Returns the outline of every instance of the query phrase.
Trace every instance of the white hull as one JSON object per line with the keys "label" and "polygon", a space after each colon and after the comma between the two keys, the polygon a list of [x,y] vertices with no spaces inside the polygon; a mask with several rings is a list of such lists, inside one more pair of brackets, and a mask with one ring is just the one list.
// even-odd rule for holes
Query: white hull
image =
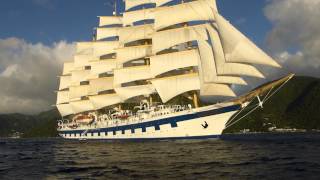
{"label": "white hull", "polygon": [[[84,139],[117,140],[137,140],[160,139],[192,139],[215,138],[219,137],[224,129],[227,122],[234,114],[238,112],[238,108],[234,108],[234,105],[233,108],[228,107],[220,108],[223,109],[230,108],[226,111],[222,113],[220,109],[209,110],[211,111],[201,109],[201,108],[196,111],[188,112],[182,112],[166,118],[161,120],[167,120],[171,119],[175,122],[175,119],[180,119],[173,124],[169,122],[161,124],[157,127],[150,125],[144,128],[135,128],[134,132],[128,127],[130,126],[134,127],[138,124],[134,124],[126,125],[127,128],[121,130],[121,126],[117,127],[113,127],[113,131],[107,128],[94,128],[87,131],[85,130],[78,130],[60,131],[60,135],[64,138],[71,139]],[[158,116],[158,120],[156,119],[145,122],[147,123],[154,123],[156,124],[161,121]],[[210,112],[214,112],[212,111],[216,111],[214,114]],[[196,116],[199,114],[198,119]],[[209,113],[208,115],[203,113]]]}

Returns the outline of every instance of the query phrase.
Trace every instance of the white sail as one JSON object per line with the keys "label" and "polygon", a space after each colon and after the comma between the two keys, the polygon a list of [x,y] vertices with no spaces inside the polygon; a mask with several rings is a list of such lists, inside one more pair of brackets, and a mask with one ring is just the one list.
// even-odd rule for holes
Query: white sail
{"label": "white sail", "polygon": [[173,76],[169,77],[156,79],[151,80],[152,83],[155,87],[163,103],[167,102],[173,98],[183,93],[195,90],[200,90],[200,82],[198,74],[188,74],[186,75]]}
{"label": "white sail", "polygon": [[81,97],[86,96],[89,94],[89,90],[90,86],[88,85],[81,85],[79,86],[72,86],[69,88],[70,94],[69,93],[70,100],[81,98]]}
{"label": "white sail", "polygon": [[57,94],[57,100],[56,104],[61,104],[69,102],[69,91],[58,91]]}
{"label": "white sail", "polygon": [[93,56],[97,57],[101,57],[101,56],[115,53],[115,48],[116,48],[119,46],[119,42],[117,41],[97,41],[93,43]]}
{"label": "white sail", "polygon": [[214,58],[213,59],[213,54],[211,46],[206,42],[208,41],[200,41],[202,40],[198,41],[200,55],[201,59],[199,62],[199,72],[200,76],[203,80],[203,83],[210,83],[208,84],[214,83],[233,84],[246,85],[246,83],[242,78],[235,76],[219,76],[217,73],[217,69]]}
{"label": "white sail", "polygon": [[220,75],[238,75],[255,77],[260,78],[264,78],[264,75],[255,68],[254,66],[246,64],[236,63],[230,63],[225,60],[223,49],[220,38],[218,33],[212,26],[208,25],[208,31],[211,39],[213,51],[213,57],[210,53],[210,58],[215,60],[217,68],[217,73]]}
{"label": "white sail", "polygon": [[152,33],[154,32],[153,28],[153,24],[143,24],[145,25],[134,26],[121,28],[119,31],[119,43],[122,44],[123,44],[136,41],[138,40],[147,39],[151,39],[152,37]]}
{"label": "white sail", "polygon": [[125,9],[126,11],[132,8],[142,5],[149,4],[153,4],[155,0],[125,0]]}
{"label": "white sail", "polygon": [[97,28],[96,31],[96,40],[101,40],[107,38],[116,37],[118,36],[118,32],[120,28],[121,27],[113,27],[111,28]]}
{"label": "white sail", "polygon": [[139,59],[147,56],[151,56],[152,54],[152,46],[150,45],[142,45],[138,46],[134,46],[121,48],[116,49],[117,57],[117,61],[118,67],[122,67],[123,64],[132,60]]}
{"label": "white sail", "polygon": [[90,70],[75,70],[77,71],[72,71],[71,80],[71,85],[80,85],[80,82],[87,81],[90,76]]}
{"label": "white sail", "polygon": [[154,13],[155,19],[155,29],[158,30],[174,25],[187,22],[198,21],[211,21],[216,20],[214,16],[213,11],[216,7],[215,3],[212,3],[215,1],[209,0],[197,0],[172,6],[157,8]]}
{"label": "white sail", "polygon": [[231,86],[229,86],[225,84],[208,83],[204,83],[199,86],[201,86],[200,91],[200,96],[203,97],[221,96],[222,97],[236,97],[236,95],[230,87]]}
{"label": "white sail", "polygon": [[56,105],[58,110],[60,113],[62,117],[67,116],[73,114],[74,114],[73,110],[70,104],[60,104]]}
{"label": "white sail", "polygon": [[92,48],[93,47],[92,44],[93,46],[92,42],[77,42],[76,45],[76,54],[81,55],[89,55],[93,53]]}
{"label": "white sail", "polygon": [[90,66],[90,61],[95,61],[99,59],[96,57],[91,56],[93,55],[75,55],[74,58],[74,67],[73,71],[74,70],[78,68],[82,68],[86,66]]}
{"label": "white sail", "polygon": [[165,4],[173,1],[174,0],[153,0],[156,4],[157,7],[161,6]]}
{"label": "white sail", "polygon": [[151,76],[150,67],[148,66],[137,66],[135,67],[125,68],[119,69],[115,69],[114,72],[114,85],[116,86],[120,85],[124,83],[132,82],[140,80],[144,80],[149,79],[153,76]]}
{"label": "white sail", "polygon": [[94,110],[94,108],[92,104],[89,100],[79,100],[81,101],[76,101],[70,102],[71,107],[72,109],[75,114],[85,112]]}
{"label": "white sail", "polygon": [[123,15],[123,26],[133,25],[133,23],[138,22],[144,20],[150,20],[154,19],[154,12],[153,14],[154,9],[152,8],[148,8],[150,9],[143,9],[134,11],[126,12]]}
{"label": "white sail", "polygon": [[229,62],[250,63],[255,64],[259,64],[271,66],[276,67],[280,67],[280,65],[264,52],[259,48],[232,25],[226,20],[221,16],[215,12],[215,15],[223,46],[226,59]]}
{"label": "white sail", "polygon": [[59,90],[63,90],[64,89],[69,88],[69,87],[71,84],[71,76],[60,76],[60,81]]}
{"label": "white sail", "polygon": [[119,25],[122,25],[122,17],[120,16],[99,16],[99,24],[100,28],[102,26]]}
{"label": "white sail", "polygon": [[65,62],[63,65],[63,71],[62,75],[70,75],[72,70],[74,69],[74,62]]}
{"label": "white sail", "polygon": [[90,72],[92,76],[93,74],[93,76],[108,72],[109,72],[116,68],[116,62],[117,64],[116,60],[112,59],[107,59],[109,60],[103,60],[91,62],[91,70]]}
{"label": "white sail", "polygon": [[188,26],[180,28],[173,29],[157,32],[152,35],[153,48],[153,52],[154,54],[161,51],[169,48],[179,44],[197,40],[200,39],[204,40],[208,40],[208,38],[205,25],[197,25],[193,26]]}
{"label": "white sail", "polygon": [[91,95],[95,95],[99,93],[100,92],[108,90],[112,90],[113,88],[113,77],[104,77],[102,78],[92,79],[88,82],[90,82],[89,93],[87,94]]}
{"label": "white sail", "polygon": [[92,96],[89,97],[90,101],[93,105],[95,110],[101,109],[112,105],[118,104],[122,102],[121,98],[116,94],[106,94],[102,95]]}
{"label": "white sail", "polygon": [[199,57],[198,52],[196,49],[191,49],[193,50],[189,50],[171,53],[153,56],[150,57],[150,65],[151,73],[153,77],[176,69],[183,68],[187,67],[198,66],[198,61]]}
{"label": "white sail", "polygon": [[116,93],[118,94],[123,101],[127,100],[134,97],[141,96],[148,96],[156,92],[154,86],[151,84],[149,84],[147,85],[132,86],[126,87],[119,87],[115,88]]}

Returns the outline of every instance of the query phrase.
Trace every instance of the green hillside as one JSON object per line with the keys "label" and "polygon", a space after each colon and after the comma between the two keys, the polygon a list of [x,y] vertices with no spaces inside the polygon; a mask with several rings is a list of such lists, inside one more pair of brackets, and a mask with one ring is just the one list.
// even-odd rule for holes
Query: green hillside
{"label": "green hillside", "polygon": [[225,131],[226,132],[239,132],[239,130],[248,129],[252,131],[263,132],[268,131],[268,129],[272,124],[278,128],[291,128],[311,130],[314,129],[320,129],[320,79],[307,77],[295,77],[287,84],[275,95],[264,105],[263,109],[259,109],[249,116],[245,118],[236,124]]}
{"label": "green hillside", "polygon": [[[295,77],[277,94],[274,96],[265,104],[263,109],[258,109],[257,111],[226,130],[225,133],[229,133],[238,132],[244,129],[250,129],[250,131],[261,132],[266,132],[270,126],[275,126],[278,128],[291,128],[311,130],[314,129],[320,129],[320,79],[305,77]],[[34,116],[18,114],[12,114],[0,115],[0,137],[14,136],[20,133],[21,137],[53,137],[57,136],[56,125],[56,120],[60,118],[59,114],[56,109],[34,115]]]}

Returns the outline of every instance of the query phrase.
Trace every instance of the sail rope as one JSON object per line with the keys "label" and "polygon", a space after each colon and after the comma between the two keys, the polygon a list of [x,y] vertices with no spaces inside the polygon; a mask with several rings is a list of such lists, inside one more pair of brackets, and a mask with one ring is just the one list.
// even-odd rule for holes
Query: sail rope
{"label": "sail rope", "polygon": [[[232,126],[240,121],[252,113],[257,109],[260,107],[260,103],[256,103],[258,104],[248,107],[248,106],[242,109],[241,110],[239,113],[237,113],[235,117],[226,124],[226,129]],[[270,98],[282,89],[285,84],[287,84],[287,82],[292,78],[290,78],[280,85],[273,93],[272,90],[274,87],[274,86],[272,87],[264,98],[262,102],[263,103],[267,102]],[[233,120],[242,112],[246,109],[252,108],[250,107],[255,107],[252,109],[247,113],[238,119],[234,121]],[[253,99],[248,103],[250,104],[255,98],[251,98]]]}

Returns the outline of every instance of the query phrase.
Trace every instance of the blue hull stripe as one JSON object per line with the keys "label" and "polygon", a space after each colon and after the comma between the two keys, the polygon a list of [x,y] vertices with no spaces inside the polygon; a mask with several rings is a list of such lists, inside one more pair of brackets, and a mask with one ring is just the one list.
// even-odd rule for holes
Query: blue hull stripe
{"label": "blue hull stripe", "polygon": [[[122,131],[136,129],[140,129],[138,128],[144,129],[148,127],[156,127],[161,125],[168,124],[174,125],[178,122],[190,120],[203,117],[210,116],[218,114],[221,114],[238,110],[240,109],[240,105],[231,105],[233,106],[224,107],[219,109],[215,109],[201,112],[199,112],[192,114],[183,115],[172,117],[156,120],[148,122],[144,122],[135,124],[121,126],[106,128],[88,130],[87,133],[111,132],[118,131]],[[59,131],[59,133],[71,134],[80,133],[80,134],[84,132],[84,130],[72,130],[68,131]]]}

